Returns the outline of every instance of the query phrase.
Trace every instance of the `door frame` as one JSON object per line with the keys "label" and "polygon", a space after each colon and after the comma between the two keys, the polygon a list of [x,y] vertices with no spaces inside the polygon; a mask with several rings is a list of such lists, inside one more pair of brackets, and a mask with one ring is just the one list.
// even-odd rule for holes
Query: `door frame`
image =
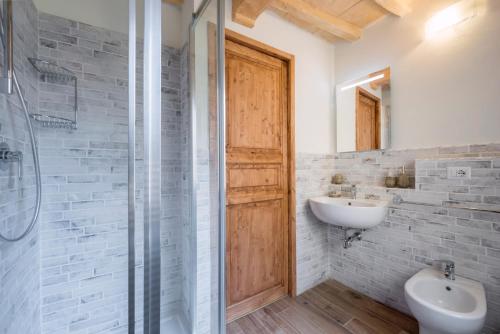
{"label": "door frame", "polygon": [[376,96],[365,89],[358,86],[356,88],[355,98],[356,104],[355,108],[356,115],[355,113],[356,147],[356,151],[360,151],[359,147],[358,136],[358,122],[357,122],[359,110],[359,106],[360,96],[364,96],[368,98],[373,100],[376,104],[375,127],[375,137],[377,148],[374,149],[381,149],[381,98]]}
{"label": "door frame", "polygon": [[288,122],[287,126],[288,172],[288,265],[288,295],[294,298],[297,294],[296,283],[296,200],[295,161],[295,71],[295,56],[240,34],[225,28],[225,39],[274,57],[278,58],[287,64],[288,72],[288,78],[287,82],[288,90],[287,116]]}

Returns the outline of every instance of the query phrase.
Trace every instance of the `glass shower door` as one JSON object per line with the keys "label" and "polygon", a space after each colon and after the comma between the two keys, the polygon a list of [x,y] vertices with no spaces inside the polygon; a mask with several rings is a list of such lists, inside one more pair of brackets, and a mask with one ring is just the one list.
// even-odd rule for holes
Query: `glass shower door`
{"label": "glass shower door", "polygon": [[[170,31],[161,30],[167,4],[160,0],[130,1],[129,88],[129,194],[129,298],[129,324],[136,323],[129,327],[129,333],[180,333],[193,333],[193,298],[194,292],[192,284],[194,273],[193,229],[190,217],[190,205],[192,189],[190,182],[189,142],[191,133],[189,125],[188,47],[176,48],[165,45],[162,35]],[[140,26],[144,25],[144,38]]]}
{"label": "glass shower door", "polygon": [[[163,112],[162,107],[161,62],[162,58],[161,25],[162,4],[160,0],[146,0],[145,3],[129,0],[129,26],[130,30],[129,51],[129,178],[128,190],[129,206],[128,225],[129,247],[128,303],[129,333],[160,333],[161,325],[160,307],[162,298],[161,281],[161,254],[160,245],[161,241],[162,191],[162,120]],[[137,35],[137,31],[141,31],[140,22],[143,22],[144,36]]]}
{"label": "glass shower door", "polygon": [[224,1],[211,0],[203,2],[195,16],[191,28],[189,45],[190,49],[191,127],[192,184],[193,188],[191,217],[195,234],[196,263],[194,280],[195,324],[196,333],[225,333],[224,275],[225,229],[225,200],[224,195],[225,181],[224,162],[224,92],[223,57],[221,60],[221,43],[224,39],[223,33],[224,21]]}
{"label": "glass shower door", "polygon": [[224,173],[219,173],[224,157],[219,154],[224,132],[220,133],[221,123],[221,105],[220,46],[220,1],[204,1],[191,25],[189,42],[179,50],[162,44],[162,0],[144,0],[144,39],[137,35],[134,22],[142,22],[142,10],[135,0],[130,0],[129,89],[129,235],[129,325],[129,333],[223,333],[225,325],[224,311],[223,266],[221,261],[224,249],[224,201],[223,197]]}
{"label": "glass shower door", "polygon": [[[129,0],[129,7],[129,122],[128,193],[129,208],[128,217],[128,271],[128,303],[129,333],[160,333],[160,302],[161,298],[160,277],[161,264],[160,245],[161,175],[161,124],[162,117],[161,100],[161,0],[146,0],[143,4],[134,0]],[[137,31],[141,31],[140,22],[144,22],[144,36],[138,36]]]}

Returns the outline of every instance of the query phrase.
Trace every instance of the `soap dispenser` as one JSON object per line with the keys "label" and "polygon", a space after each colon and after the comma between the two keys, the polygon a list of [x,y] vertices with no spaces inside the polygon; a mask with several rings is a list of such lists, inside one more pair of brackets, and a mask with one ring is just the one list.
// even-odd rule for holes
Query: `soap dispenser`
{"label": "soap dispenser", "polygon": [[397,180],[398,187],[403,188],[408,188],[410,185],[410,179],[408,175],[406,174],[405,170],[405,166],[403,166],[400,174],[398,177],[398,182]]}
{"label": "soap dispenser", "polygon": [[396,187],[397,182],[397,178],[394,174],[393,170],[391,168],[388,172],[387,176],[385,178],[385,186],[388,188],[392,188]]}

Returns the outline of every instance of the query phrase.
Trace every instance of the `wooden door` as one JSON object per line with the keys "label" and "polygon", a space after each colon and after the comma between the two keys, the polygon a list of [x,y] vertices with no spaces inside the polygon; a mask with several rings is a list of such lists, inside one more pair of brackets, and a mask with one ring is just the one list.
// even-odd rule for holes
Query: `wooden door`
{"label": "wooden door", "polygon": [[357,86],[356,91],[356,147],[357,151],[365,151],[369,150],[380,149],[380,99],[367,91]]}
{"label": "wooden door", "polygon": [[258,50],[231,40],[226,40],[226,102],[227,114],[226,143],[227,165],[227,188],[226,207],[227,211],[226,270],[227,316],[229,322],[274,301],[288,293],[288,165],[288,67],[285,61]]}

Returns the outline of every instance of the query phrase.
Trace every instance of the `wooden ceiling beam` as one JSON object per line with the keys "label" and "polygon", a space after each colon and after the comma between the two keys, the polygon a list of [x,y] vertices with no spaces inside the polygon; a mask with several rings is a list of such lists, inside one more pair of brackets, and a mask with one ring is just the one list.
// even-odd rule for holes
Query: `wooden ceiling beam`
{"label": "wooden ceiling beam", "polygon": [[254,26],[255,22],[259,15],[267,9],[271,1],[272,0],[232,0],[232,17],[233,21],[243,25],[251,28]]}
{"label": "wooden ceiling beam", "polygon": [[350,41],[354,41],[360,38],[362,33],[362,28],[359,27],[326,12],[318,8],[303,0],[273,0],[269,7],[278,14],[293,23],[301,22],[300,26],[314,33],[324,37],[329,40],[334,41],[339,38]]}
{"label": "wooden ceiling beam", "polygon": [[406,0],[374,0],[377,4],[386,10],[395,15],[401,17],[411,12],[411,9]]}

